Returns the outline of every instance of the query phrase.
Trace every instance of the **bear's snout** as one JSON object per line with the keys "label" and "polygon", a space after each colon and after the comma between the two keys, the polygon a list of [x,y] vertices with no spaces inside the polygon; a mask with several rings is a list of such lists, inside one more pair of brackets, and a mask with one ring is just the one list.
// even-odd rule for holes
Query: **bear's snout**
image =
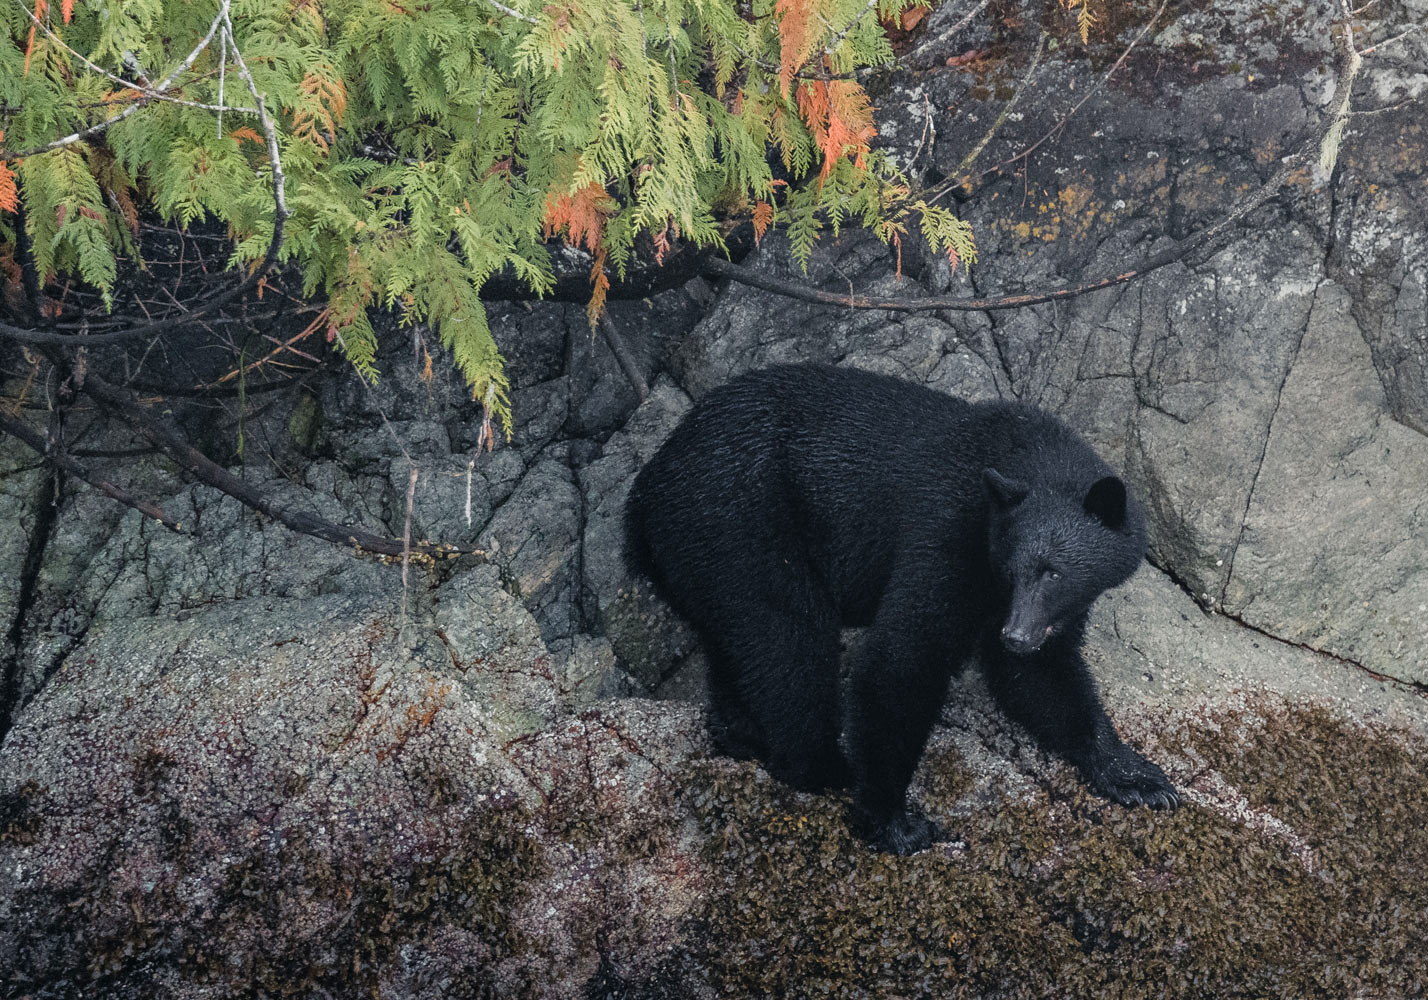
{"label": "bear's snout", "polygon": [[1001,640],[1003,645],[1008,651],[1018,655],[1026,655],[1037,651],[1051,631],[1050,626],[1044,630],[1027,628],[1023,625],[1015,623],[1009,623],[1001,630]]}

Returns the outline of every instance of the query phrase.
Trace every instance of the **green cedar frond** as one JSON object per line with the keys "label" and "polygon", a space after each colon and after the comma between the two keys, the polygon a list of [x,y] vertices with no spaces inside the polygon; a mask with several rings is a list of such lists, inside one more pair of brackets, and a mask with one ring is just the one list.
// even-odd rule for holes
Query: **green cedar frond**
{"label": "green cedar frond", "polygon": [[[294,5],[288,0],[234,0],[235,40],[276,118],[289,206],[281,257],[299,269],[305,293],[325,296],[348,356],[365,377],[375,377],[376,338],[365,310],[397,307],[406,321],[432,323],[477,397],[510,427],[509,388],[479,295],[486,280],[505,271],[540,295],[554,287],[546,231],[578,232],[609,274],[625,274],[641,234],[722,248],[721,217],[755,212],[759,227],[785,226],[796,258],[805,266],[821,232],[858,224],[899,242],[912,230],[957,262],[976,259],[970,228],[948,210],[918,201],[888,159],[869,144],[866,96],[850,81],[804,120],[794,94],[804,82],[829,71],[849,81],[853,70],[893,59],[884,29],[917,0],[714,0],[506,0],[516,17],[483,0],[427,0],[420,4],[349,0]],[[74,143],[13,163],[36,267],[47,280],[76,278],[108,297],[116,279],[116,253],[143,253],[127,221],[140,201],[181,226],[206,218],[226,224],[233,241],[228,266],[248,269],[264,257],[272,235],[272,172],[257,121],[238,111],[225,112],[221,134],[211,111],[155,100],[89,143]],[[134,98],[43,36],[31,44],[24,5],[0,2],[0,104],[7,108],[0,150],[32,149],[105,119]],[[97,0],[51,22],[67,44],[121,78],[162,79],[206,32],[215,7],[190,0]],[[217,102],[221,49],[211,45],[179,80],[176,91],[192,101]],[[805,56],[787,90],[781,81],[784,36],[797,23]],[[225,100],[248,101],[229,65]],[[0,214],[0,240],[13,244],[16,223]],[[1062,0],[1089,26],[1088,0]],[[777,182],[769,150],[784,164]],[[560,223],[556,210],[582,213]]]}

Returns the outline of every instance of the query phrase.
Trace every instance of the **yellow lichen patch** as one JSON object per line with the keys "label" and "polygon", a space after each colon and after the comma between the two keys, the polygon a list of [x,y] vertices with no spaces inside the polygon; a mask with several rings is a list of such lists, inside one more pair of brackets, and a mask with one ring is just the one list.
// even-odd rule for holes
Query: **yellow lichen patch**
{"label": "yellow lichen patch", "polygon": [[1089,186],[1081,185],[1072,185],[1061,189],[1058,193],[1058,197],[1062,210],[1070,215],[1082,212],[1090,201],[1094,192]]}

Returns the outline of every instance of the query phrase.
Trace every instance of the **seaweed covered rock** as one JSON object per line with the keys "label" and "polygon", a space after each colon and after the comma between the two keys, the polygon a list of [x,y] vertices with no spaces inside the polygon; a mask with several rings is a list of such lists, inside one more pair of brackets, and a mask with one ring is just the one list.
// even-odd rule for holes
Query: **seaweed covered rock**
{"label": "seaweed covered rock", "polygon": [[672,958],[665,976],[699,969],[714,995],[762,996],[1030,998],[1052,995],[1140,997],[1419,995],[1428,985],[1421,945],[1428,923],[1428,834],[1415,819],[1428,804],[1421,778],[1428,756],[1417,734],[1364,726],[1325,709],[1275,701],[1200,708],[1164,724],[1165,747],[1182,746],[1188,804],[1170,815],[1108,807],[1078,787],[1068,769],[1058,767],[1012,801],[989,805],[962,791],[970,784],[955,759],[936,761],[943,807],[958,816],[959,842],[903,860],[872,853],[856,842],[828,803],[793,795],[752,770],[704,770],[686,797],[707,838],[705,854],[715,875],[696,952]]}
{"label": "seaweed covered rock", "polygon": [[[513,443],[480,453],[481,408],[448,373],[427,382],[411,330],[383,327],[380,386],[328,369],[234,422],[172,399],[174,421],[276,500],[396,536],[406,528],[408,474],[418,467],[411,534],[488,549],[489,563],[413,567],[403,595],[400,569],[290,532],[131,450],[129,434],[86,429],[84,459],[184,522],[176,536],[9,445],[0,446],[0,669],[10,730],[0,744],[0,994],[37,997],[468,996],[562,1000],[744,996],[922,997],[1425,996],[1428,845],[1424,493],[1428,457],[1424,289],[1428,287],[1428,133],[1420,119],[1428,64],[1420,33],[1378,48],[1362,69],[1354,119],[1331,176],[1299,175],[1227,239],[1127,285],[1025,310],[895,314],[816,306],[735,284],[613,305],[614,321],[652,390],[643,403],[577,305],[491,306],[517,416]],[[1124,470],[1148,505],[1152,563],[1094,607],[1085,652],[1118,730],[1163,765],[1188,802],[1171,816],[1134,813],[1096,801],[995,709],[973,674],[945,703],[912,791],[952,838],[908,859],[873,855],[849,832],[843,799],[791,793],[753,765],[713,757],[703,729],[699,646],[623,570],[618,516],[631,478],[692,403],[741,372],[781,360],[857,365],[974,399],[1015,398],[1053,410]],[[996,122],[958,212],[975,227],[981,255],[970,279],[939,261],[849,236],[820,245],[805,278],[773,234],[746,264],[841,293],[999,295],[1061,287],[1120,270],[1213,222],[1272,171],[1300,130],[1320,120],[1331,89],[1331,5],[1288,10],[1242,0],[1178,5],[1101,84],[1154,5],[1107,3],[1099,32],[1032,57],[1041,28],[1069,40],[1055,4],[995,4],[949,40],[942,37],[964,14],[944,4],[905,39],[909,66],[869,77],[883,145],[918,178],[955,177]],[[1424,0],[1363,5],[1359,45],[1383,42],[1424,17]],[[4,376],[22,397],[25,367],[9,355]]]}
{"label": "seaweed covered rock", "polygon": [[602,949],[647,956],[670,948],[703,871],[680,835],[673,764],[689,756],[690,711],[633,702],[573,713],[566,661],[547,652],[533,618],[483,569],[450,586],[436,619],[400,625],[397,609],[337,596],[300,601],[237,600],[179,618],[145,618],[95,631],[38,695],[6,740],[0,758],[0,980],[7,992],[121,997],[270,995],[497,996],[575,996],[595,970]]}

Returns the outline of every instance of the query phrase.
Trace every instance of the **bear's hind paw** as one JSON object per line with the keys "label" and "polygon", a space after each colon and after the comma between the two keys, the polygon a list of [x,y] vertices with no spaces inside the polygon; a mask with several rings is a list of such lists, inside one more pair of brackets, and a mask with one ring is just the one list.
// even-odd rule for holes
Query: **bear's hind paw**
{"label": "bear's hind paw", "polygon": [[884,823],[876,825],[861,823],[859,832],[876,851],[904,856],[913,854],[926,848],[936,841],[945,839],[943,832],[936,824],[919,814],[900,810]]}

